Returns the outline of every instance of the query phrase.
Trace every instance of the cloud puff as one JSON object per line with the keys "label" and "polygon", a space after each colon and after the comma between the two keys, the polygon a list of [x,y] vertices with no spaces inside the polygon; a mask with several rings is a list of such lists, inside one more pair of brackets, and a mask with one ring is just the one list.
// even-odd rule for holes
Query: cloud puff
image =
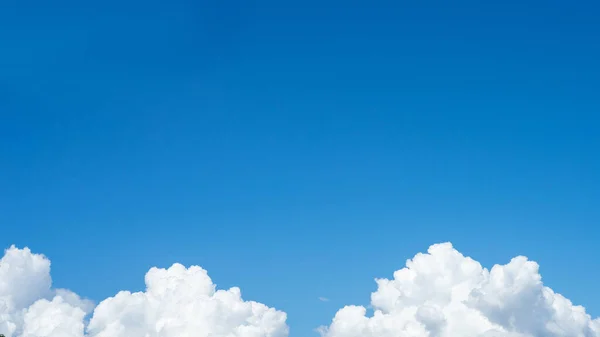
{"label": "cloud puff", "polygon": [[0,262],[0,332],[7,337],[19,336],[28,337],[54,336],[59,337],[81,336],[83,332],[83,318],[91,308],[91,302],[82,299],[72,292],[63,289],[51,290],[50,261],[42,255],[34,254],[28,249],[18,250],[14,246],[7,250]]}
{"label": "cloud puff", "polygon": [[[242,300],[239,287],[218,291],[205,270],[196,266],[186,268],[178,263],[167,269],[152,268],[145,277],[147,288],[145,292],[132,293],[125,291],[103,301],[94,309],[92,303],[67,290],[51,288],[50,261],[42,255],[34,254],[28,249],[18,249],[13,246],[7,250],[0,262],[0,332],[7,337],[211,337],[287,337],[286,314],[256,302]],[[87,325],[85,318],[90,312],[92,317]]]}
{"label": "cloud puff", "polygon": [[377,279],[378,290],[371,295],[371,302],[374,312],[372,316],[367,316],[367,309],[361,306],[347,306],[339,310],[328,327],[321,327],[319,331],[323,337],[395,337],[399,336],[424,337],[469,337],[473,336],[492,337],[600,337],[600,319],[592,320],[583,307],[573,305],[569,300],[542,284],[537,264],[520,255],[505,265],[496,265],[490,270],[484,268],[476,261],[459,253],[450,243],[432,245],[426,254],[418,254],[406,263],[406,267],[395,272],[393,280]]}

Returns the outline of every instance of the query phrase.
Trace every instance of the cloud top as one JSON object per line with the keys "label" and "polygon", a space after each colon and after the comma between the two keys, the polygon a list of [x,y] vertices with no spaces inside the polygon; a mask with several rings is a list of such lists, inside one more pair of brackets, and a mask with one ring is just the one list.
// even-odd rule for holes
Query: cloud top
{"label": "cloud top", "polygon": [[406,267],[395,272],[392,279],[376,279],[378,289],[371,296],[371,304],[375,313],[369,317],[366,308],[359,306],[346,306],[337,312],[330,325],[319,329],[322,337],[394,337],[398,336],[425,337],[468,337],[472,336],[495,337],[600,337],[600,319],[592,320],[583,307],[574,305],[566,298],[543,285],[537,264],[522,256],[513,258],[507,265],[496,265],[490,270],[484,268],[476,261],[461,254],[449,243],[431,245],[427,254],[420,253],[406,263]]}
{"label": "cloud top", "polygon": [[[257,302],[242,300],[240,289],[235,287],[228,290],[218,290],[208,275],[207,271],[198,266],[186,267],[177,263],[167,269],[153,268],[145,275],[146,291],[135,293],[121,291],[115,296],[104,300],[92,311],[92,303],[67,290],[51,288],[50,261],[42,255],[34,254],[28,249],[18,249],[12,245],[0,261],[0,332],[7,337],[211,337],[287,337],[286,314]],[[86,325],[85,316],[91,312],[91,320]]]}

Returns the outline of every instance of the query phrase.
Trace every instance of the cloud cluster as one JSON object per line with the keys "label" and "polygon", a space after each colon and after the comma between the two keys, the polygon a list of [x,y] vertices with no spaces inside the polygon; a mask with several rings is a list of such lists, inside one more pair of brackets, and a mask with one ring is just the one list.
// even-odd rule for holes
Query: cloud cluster
{"label": "cloud cluster", "polygon": [[600,319],[592,320],[583,307],[574,305],[566,298],[543,285],[537,264],[521,256],[514,258],[506,265],[496,265],[490,270],[484,268],[476,261],[459,253],[450,243],[432,245],[426,254],[418,254],[406,263],[406,267],[395,272],[393,280],[377,279],[378,290],[371,295],[371,305],[375,312],[368,317],[366,308],[359,306],[347,306],[338,311],[330,325],[319,329],[322,337],[480,337],[600,337]]}
{"label": "cloud cluster", "polygon": [[[186,268],[178,263],[167,269],[152,268],[145,276],[147,288],[145,292],[132,293],[123,291],[113,297],[106,299],[94,308],[91,302],[83,299],[68,290],[51,288],[50,261],[42,255],[34,254],[28,249],[18,249],[13,246],[7,250],[0,262],[0,332],[9,337],[210,337],[287,337],[286,314],[256,302],[242,300],[239,287],[226,290],[216,290],[215,286],[205,270],[196,266]],[[88,324],[85,317],[91,317]]]}
{"label": "cloud cluster", "polygon": [[[378,290],[371,295],[372,316],[361,306],[347,306],[338,311],[330,325],[319,329],[323,337],[600,337],[600,319],[593,320],[581,306],[575,306],[567,299],[543,285],[537,264],[522,256],[514,258],[507,265],[496,265],[490,270],[483,268],[479,263],[455,250],[450,243],[432,245],[426,254],[418,254],[402,269],[395,272],[393,279],[377,279]],[[18,249],[13,246],[6,251],[0,262],[0,332],[7,337],[288,337],[286,314],[260,303],[243,300],[239,288],[218,290],[204,269],[194,266],[187,268],[177,263],[167,269],[152,268],[145,276],[146,291],[134,293],[124,291],[102,301],[96,306],[69,290],[52,288],[49,260],[42,255],[34,254],[28,249]]]}
{"label": "cloud cluster", "polygon": [[83,322],[84,317],[92,308],[91,302],[82,299],[72,292],[62,289],[51,289],[50,266],[50,261],[42,255],[32,254],[28,248],[21,250],[11,246],[0,261],[0,332],[7,337],[19,336],[28,337],[55,336],[59,337],[82,336],[84,327]]}

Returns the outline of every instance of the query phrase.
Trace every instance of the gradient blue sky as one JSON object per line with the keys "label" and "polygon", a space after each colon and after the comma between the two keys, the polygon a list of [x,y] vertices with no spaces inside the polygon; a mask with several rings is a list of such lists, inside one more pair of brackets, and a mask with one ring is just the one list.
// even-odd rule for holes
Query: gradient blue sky
{"label": "gradient blue sky", "polygon": [[598,242],[600,238],[600,115],[600,7],[596,1],[362,1],[101,1],[6,1],[0,5],[0,246],[27,246],[52,258],[54,282],[98,301],[122,289],[141,290],[147,268],[179,262],[204,266],[220,287],[241,286],[244,297],[287,311],[292,336],[313,336],[312,328],[328,322],[343,304],[368,304],[374,277],[390,277],[406,260],[434,243],[448,241],[489,267],[522,253],[539,262],[545,283],[587,309],[594,317],[600,315]]}

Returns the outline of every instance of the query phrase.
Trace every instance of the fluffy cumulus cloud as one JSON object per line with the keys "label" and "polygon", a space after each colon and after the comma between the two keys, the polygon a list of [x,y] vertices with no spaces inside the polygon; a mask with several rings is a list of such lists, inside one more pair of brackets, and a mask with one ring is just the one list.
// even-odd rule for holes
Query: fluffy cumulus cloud
{"label": "fluffy cumulus cloud", "polygon": [[[496,265],[490,270],[455,250],[449,243],[430,246],[427,254],[418,254],[402,269],[395,272],[393,279],[377,279],[378,290],[371,295],[372,315],[363,306],[347,306],[337,312],[330,325],[319,330],[323,337],[600,337],[600,319],[592,319],[581,306],[574,305],[567,299],[543,285],[537,264],[524,257],[516,257],[505,265]],[[0,261],[0,332],[7,337],[287,337],[286,314],[260,303],[243,300],[239,288],[218,290],[204,269],[194,266],[188,268],[176,263],[168,269],[152,268],[145,276],[146,291],[134,293],[123,291],[95,305],[68,290],[52,288],[49,259],[32,251],[10,247]]]}
{"label": "fluffy cumulus cloud", "polygon": [[449,243],[432,245],[426,254],[418,254],[406,263],[406,267],[395,272],[392,279],[377,279],[378,290],[371,295],[372,316],[367,314],[367,309],[361,306],[347,306],[338,311],[330,325],[319,329],[322,337],[545,337],[600,337],[600,319],[592,320],[583,307],[574,305],[566,298],[543,285],[537,264],[521,256],[512,259],[507,265],[496,265],[490,270],[484,268],[476,261],[461,254]]}
{"label": "fluffy cumulus cloud", "polygon": [[83,332],[83,319],[92,307],[91,302],[82,299],[68,290],[51,288],[50,267],[50,261],[42,255],[32,254],[29,249],[20,250],[11,246],[0,261],[0,332],[7,337],[19,336],[26,337],[51,336],[63,337],[72,336],[81,336]]}
{"label": "fluffy cumulus cloud", "polygon": [[239,287],[226,290],[217,290],[205,269],[195,266],[188,268],[177,263],[168,269],[152,268],[146,275],[146,291],[135,293],[124,291],[99,303],[95,308],[92,303],[67,290],[53,289],[50,274],[50,261],[42,255],[34,254],[28,249],[18,249],[11,246],[0,261],[0,332],[7,337],[211,337],[287,337],[286,314],[260,303],[242,300]]}

